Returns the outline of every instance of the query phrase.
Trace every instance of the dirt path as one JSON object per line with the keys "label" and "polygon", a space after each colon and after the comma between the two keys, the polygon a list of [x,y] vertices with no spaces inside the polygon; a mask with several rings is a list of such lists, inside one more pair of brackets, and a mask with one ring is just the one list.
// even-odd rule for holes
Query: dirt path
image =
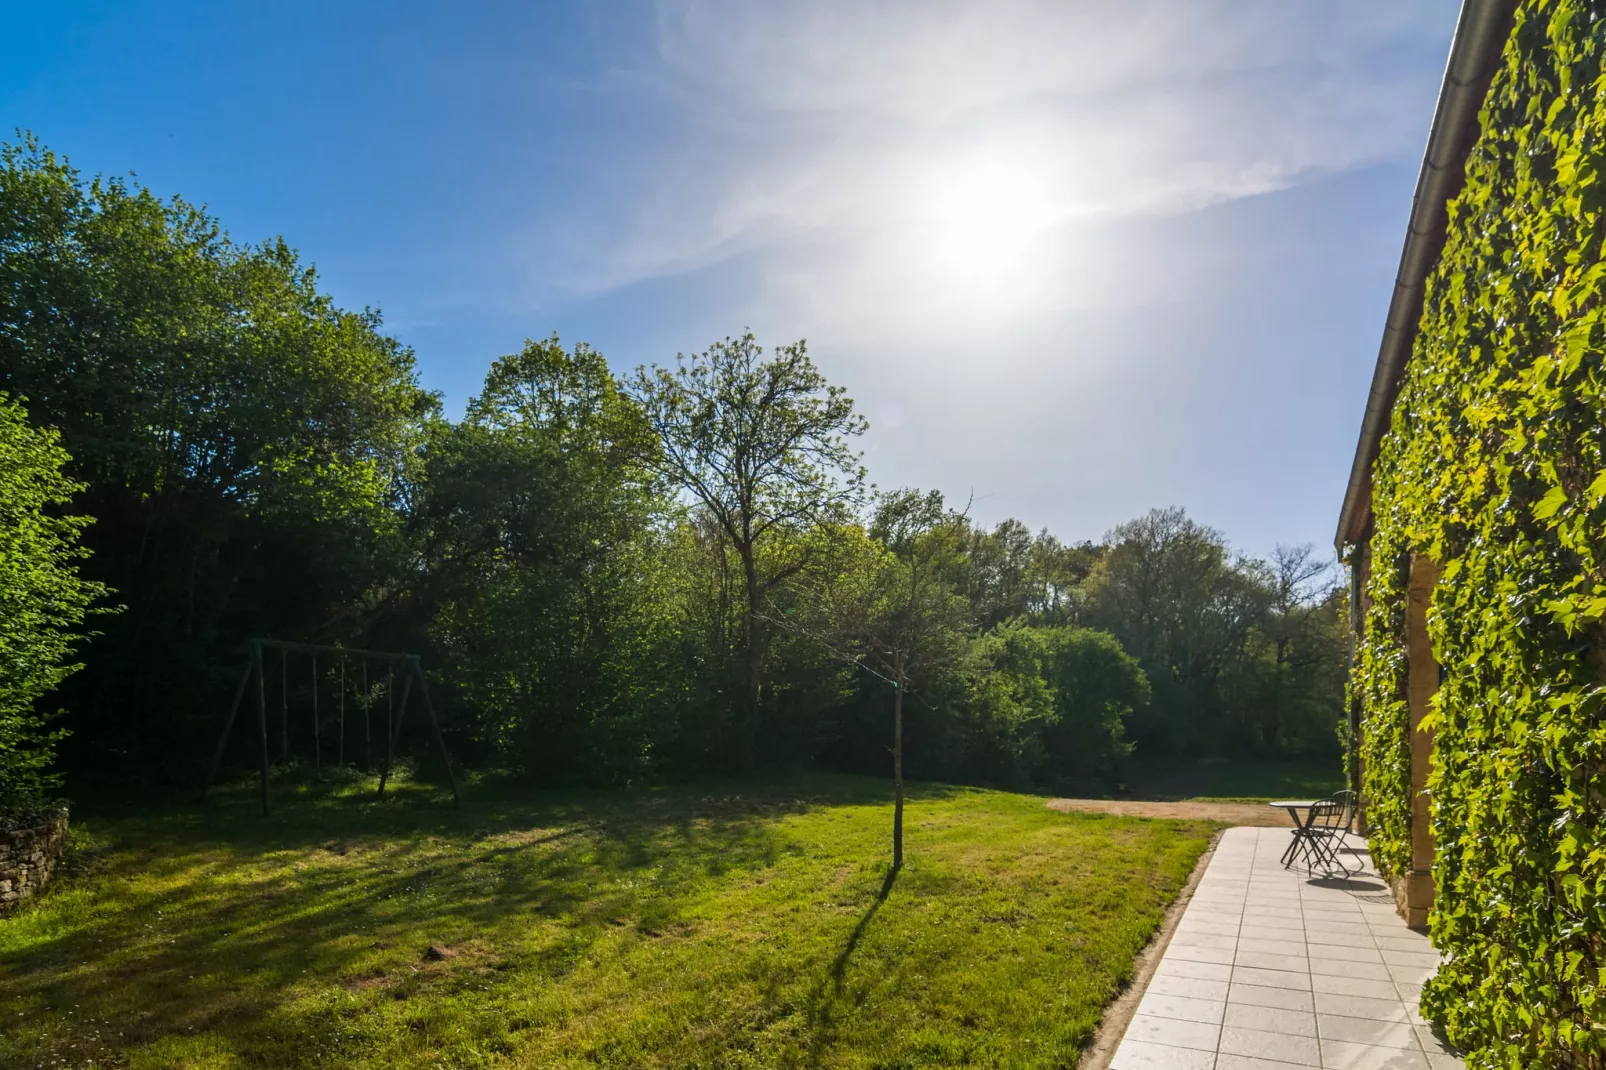
{"label": "dirt path", "polygon": [[1125,800],[1053,799],[1046,804],[1049,808],[1062,812],[1084,812],[1136,817],[1213,820],[1236,826],[1275,827],[1293,828],[1293,823],[1286,811],[1258,803],[1190,802],[1164,802]]}

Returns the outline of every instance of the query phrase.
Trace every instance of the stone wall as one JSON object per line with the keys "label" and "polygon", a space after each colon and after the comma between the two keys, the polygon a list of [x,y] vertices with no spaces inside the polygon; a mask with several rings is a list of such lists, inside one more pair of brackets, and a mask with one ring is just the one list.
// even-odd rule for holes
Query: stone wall
{"label": "stone wall", "polygon": [[15,909],[21,902],[42,890],[59,860],[66,842],[68,816],[66,810],[36,826],[27,828],[10,828],[0,825],[0,916]]}

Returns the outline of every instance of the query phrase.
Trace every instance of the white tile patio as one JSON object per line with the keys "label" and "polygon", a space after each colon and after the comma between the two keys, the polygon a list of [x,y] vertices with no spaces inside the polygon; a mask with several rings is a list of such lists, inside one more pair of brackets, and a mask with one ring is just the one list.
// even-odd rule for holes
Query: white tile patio
{"label": "white tile patio", "polygon": [[1425,937],[1408,929],[1395,913],[1391,899],[1364,852],[1353,855],[1366,867],[1347,883],[1308,879],[1302,867],[1284,871],[1279,861],[1291,834],[1284,828],[1232,828],[1225,833],[1177,927],[1110,1064],[1110,1070],[1464,1070],[1462,1061],[1439,1044],[1416,1007],[1422,982],[1433,973],[1439,958]]}

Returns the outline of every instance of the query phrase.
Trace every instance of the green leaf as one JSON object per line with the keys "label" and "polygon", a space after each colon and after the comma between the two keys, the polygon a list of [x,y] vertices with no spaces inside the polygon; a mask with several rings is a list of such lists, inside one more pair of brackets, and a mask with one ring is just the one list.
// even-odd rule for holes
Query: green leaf
{"label": "green leaf", "polygon": [[1543,520],[1548,519],[1558,512],[1567,501],[1566,492],[1559,486],[1555,486],[1538,502],[1533,507],[1532,512],[1535,519]]}

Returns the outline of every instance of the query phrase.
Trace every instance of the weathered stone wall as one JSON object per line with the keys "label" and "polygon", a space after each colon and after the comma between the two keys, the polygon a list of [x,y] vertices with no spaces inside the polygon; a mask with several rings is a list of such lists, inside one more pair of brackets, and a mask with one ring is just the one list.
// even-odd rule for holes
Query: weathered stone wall
{"label": "weathered stone wall", "polygon": [[13,910],[24,900],[37,893],[44,887],[60,858],[65,845],[68,826],[68,812],[63,811],[58,815],[34,827],[15,829],[0,826],[0,915]]}

